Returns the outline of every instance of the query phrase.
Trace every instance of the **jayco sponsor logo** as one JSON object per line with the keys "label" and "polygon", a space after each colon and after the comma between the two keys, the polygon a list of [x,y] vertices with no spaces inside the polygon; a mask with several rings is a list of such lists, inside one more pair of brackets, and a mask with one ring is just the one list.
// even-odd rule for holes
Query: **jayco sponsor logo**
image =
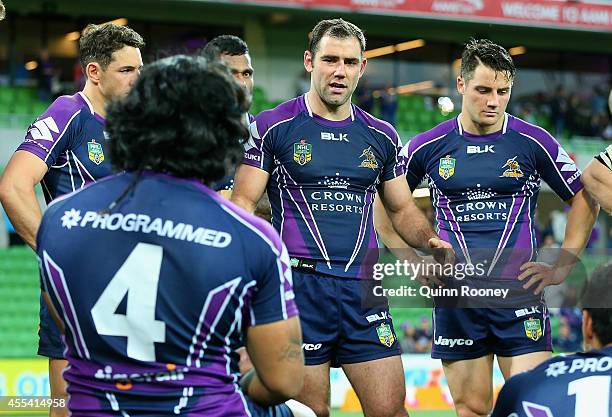
{"label": "jayco sponsor logo", "polygon": [[433,341],[435,345],[444,346],[454,347],[455,346],[469,346],[473,345],[474,341],[471,339],[453,339],[445,338],[441,336],[437,336],[439,337]]}
{"label": "jayco sponsor logo", "polygon": [[319,350],[322,346],[322,344],[321,343],[311,344],[307,343],[303,343],[302,346],[303,350],[310,351],[314,351]]}

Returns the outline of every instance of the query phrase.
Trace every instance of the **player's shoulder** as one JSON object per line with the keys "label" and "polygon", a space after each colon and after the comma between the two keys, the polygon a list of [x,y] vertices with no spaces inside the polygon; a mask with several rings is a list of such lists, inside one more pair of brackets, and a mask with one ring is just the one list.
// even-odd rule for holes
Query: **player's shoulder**
{"label": "player's shoulder", "polygon": [[270,130],[283,123],[290,121],[306,110],[303,96],[298,97],[284,102],[272,109],[266,110],[254,117],[254,123],[261,138],[263,138]]}
{"label": "player's shoulder", "polygon": [[406,153],[413,154],[417,151],[446,137],[450,134],[458,130],[458,123],[456,117],[445,121],[426,131],[418,134],[407,143],[404,148]]}
{"label": "player's shoulder", "polygon": [[401,144],[398,133],[395,128],[389,123],[372,115],[364,110],[355,105],[352,105],[352,110],[355,120],[359,121],[365,125],[366,127],[390,140],[395,144]]}
{"label": "player's shoulder", "polygon": [[264,220],[248,212],[230,201],[211,189],[195,181],[187,180],[183,180],[188,182],[207,198],[211,199],[222,211],[230,222],[232,222],[236,228],[241,230],[243,234],[253,239],[250,244],[249,248],[251,249],[254,242],[258,242],[265,247],[269,248],[276,254],[282,253],[282,243],[278,234],[271,224]]}
{"label": "player's shoulder", "polygon": [[41,117],[45,118],[49,117],[53,118],[56,123],[61,124],[65,124],[71,120],[78,114],[82,112],[86,113],[93,113],[93,110],[80,92],[73,95],[64,95],[59,97],[52,103]]}
{"label": "player's shoulder", "polygon": [[545,129],[537,125],[528,122],[515,116],[508,114],[507,117],[507,130],[511,132],[515,132],[524,137],[541,145],[545,146],[552,143],[557,144],[557,140]]}

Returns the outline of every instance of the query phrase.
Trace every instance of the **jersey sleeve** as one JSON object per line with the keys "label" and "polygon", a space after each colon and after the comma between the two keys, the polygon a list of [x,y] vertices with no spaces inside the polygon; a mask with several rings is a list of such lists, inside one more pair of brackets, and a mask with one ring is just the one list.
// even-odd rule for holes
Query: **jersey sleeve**
{"label": "jersey sleeve", "polygon": [[612,145],[609,145],[606,149],[599,154],[595,156],[595,160],[596,159],[610,170],[612,170]]}
{"label": "jersey sleeve", "polygon": [[405,173],[405,167],[403,159],[400,154],[402,147],[400,138],[395,129],[391,129],[390,135],[388,137],[391,141],[387,140],[387,153],[381,177],[382,181],[387,181],[402,175]]}
{"label": "jersey sleeve", "polygon": [[274,248],[266,249],[258,266],[258,270],[254,272],[257,282],[256,288],[251,303],[251,310],[250,325],[254,326],[288,319],[298,314],[294,298],[291,269],[287,249],[279,238],[275,238],[276,242],[273,242]]}
{"label": "jersey sleeve", "polygon": [[245,149],[244,156],[242,163],[251,166],[270,172],[272,171],[274,158],[273,146],[275,131],[273,128],[267,130],[261,121],[256,118],[249,126],[249,140],[244,144]]}
{"label": "jersey sleeve", "polygon": [[420,184],[425,174],[425,171],[422,154],[416,152],[415,145],[417,141],[414,139],[410,141],[402,148],[401,155],[404,161],[407,181],[412,192]]}
{"label": "jersey sleeve", "polygon": [[543,129],[539,129],[537,137],[535,137],[536,146],[535,150],[536,170],[542,178],[553,190],[557,195],[565,201],[570,199],[584,187],[581,181],[581,171],[572,159],[555,138]]}
{"label": "jersey sleeve", "polygon": [[56,163],[58,158],[65,150],[70,148],[75,136],[77,122],[81,109],[77,108],[64,97],[60,97],[29,127],[24,139],[20,146],[16,149],[27,151],[37,156],[45,162],[49,168]]}

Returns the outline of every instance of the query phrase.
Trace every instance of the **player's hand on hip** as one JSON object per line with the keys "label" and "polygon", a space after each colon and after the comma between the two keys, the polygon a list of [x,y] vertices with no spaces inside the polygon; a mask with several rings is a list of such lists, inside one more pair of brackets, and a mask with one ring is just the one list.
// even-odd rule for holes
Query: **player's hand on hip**
{"label": "player's hand on hip", "polygon": [[536,295],[540,294],[546,286],[553,285],[557,285],[563,282],[570,271],[565,268],[556,267],[542,262],[528,262],[521,265],[520,269],[521,273],[517,279],[521,281],[527,280],[523,286],[525,290],[532,288],[537,284],[534,293]]}
{"label": "player's hand on hip", "polygon": [[239,364],[238,363],[240,375],[241,374],[242,375],[246,374],[249,370],[253,368],[253,365],[250,359],[250,357],[245,347],[241,347],[236,350],[236,352],[240,355]]}
{"label": "player's hand on hip", "polygon": [[455,253],[450,243],[443,240],[439,238],[430,238],[428,241],[428,246],[432,251],[433,256],[436,261],[444,266],[449,265],[454,265],[455,261]]}

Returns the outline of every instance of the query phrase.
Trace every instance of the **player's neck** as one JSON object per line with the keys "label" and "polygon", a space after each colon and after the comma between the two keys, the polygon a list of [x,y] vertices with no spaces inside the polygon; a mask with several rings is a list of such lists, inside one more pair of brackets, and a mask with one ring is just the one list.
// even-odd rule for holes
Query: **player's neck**
{"label": "player's neck", "polygon": [[84,88],[82,92],[87,98],[91,104],[95,113],[103,117],[106,117],[106,112],[105,108],[106,104],[106,100],[105,98],[96,86],[87,81]]}
{"label": "player's neck", "polygon": [[476,135],[486,135],[500,131],[502,129],[505,117],[504,116],[500,117],[499,121],[493,125],[481,125],[475,122],[471,119],[467,113],[462,111],[459,117],[459,122],[464,131],[471,134]]}
{"label": "player's neck", "polygon": [[330,106],[322,100],[315,90],[310,90],[305,96],[306,99],[313,113],[325,119],[333,121],[340,121],[345,120],[351,116],[351,101],[349,100],[345,103],[339,106]]}

